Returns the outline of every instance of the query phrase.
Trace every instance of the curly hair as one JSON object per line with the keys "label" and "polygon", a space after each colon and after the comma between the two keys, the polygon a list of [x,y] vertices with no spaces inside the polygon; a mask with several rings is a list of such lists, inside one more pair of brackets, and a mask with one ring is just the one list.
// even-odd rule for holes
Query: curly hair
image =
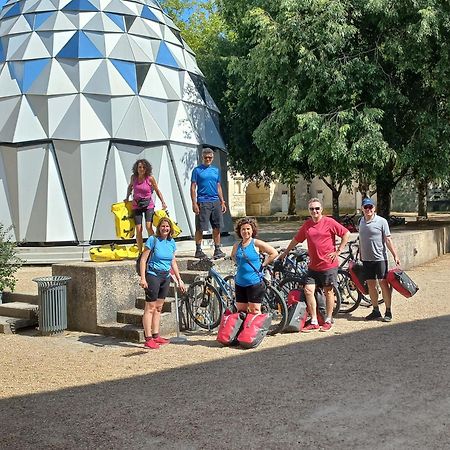
{"label": "curly hair", "polygon": [[165,222],[169,225],[170,229],[169,235],[169,239],[172,239],[173,237],[174,230],[173,227],[171,220],[166,217],[162,217],[164,218],[161,218],[156,228],[156,234],[159,238],[161,236],[161,232],[160,231],[161,225]]}
{"label": "curly hair", "polygon": [[243,239],[242,238],[240,230],[243,225],[250,224],[252,228],[252,236],[253,238],[257,236],[258,231],[258,227],[256,219],[247,217],[245,217],[238,220],[235,227],[235,231],[239,238]]}
{"label": "curly hair", "polygon": [[145,170],[145,177],[148,177],[152,175],[152,166],[148,160],[144,159],[138,159],[134,164],[132,170],[133,175],[138,178],[138,165],[141,164],[144,166]]}

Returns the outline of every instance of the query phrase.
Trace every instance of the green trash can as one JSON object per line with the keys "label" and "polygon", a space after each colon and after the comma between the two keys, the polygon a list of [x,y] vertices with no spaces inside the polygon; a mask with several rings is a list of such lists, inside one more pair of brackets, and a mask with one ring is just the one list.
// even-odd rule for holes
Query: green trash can
{"label": "green trash can", "polygon": [[67,283],[71,278],[67,276],[51,276],[47,277],[41,277],[32,279],[38,284],[38,321],[40,334],[46,336],[59,334],[67,329]]}

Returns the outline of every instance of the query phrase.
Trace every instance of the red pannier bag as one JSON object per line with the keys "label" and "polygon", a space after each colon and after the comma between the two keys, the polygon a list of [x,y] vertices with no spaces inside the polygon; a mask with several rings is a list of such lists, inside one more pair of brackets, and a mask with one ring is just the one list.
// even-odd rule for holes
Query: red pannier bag
{"label": "red pannier bag", "polygon": [[386,279],[391,286],[397,291],[405,297],[408,298],[414,295],[418,291],[418,287],[406,273],[402,270],[398,268],[393,269],[389,270]]}
{"label": "red pannier bag", "polygon": [[225,346],[228,346],[237,344],[237,337],[241,329],[245,319],[246,315],[244,312],[239,312],[233,313],[228,309],[227,309],[221,319],[218,332],[216,339],[218,342]]}
{"label": "red pannier bag", "polygon": [[293,289],[288,294],[287,298],[288,314],[287,323],[283,331],[284,332],[299,332],[304,326],[308,317],[307,305],[305,299],[304,292],[303,290]]}
{"label": "red pannier bag", "polygon": [[362,262],[358,261],[356,262],[350,261],[348,267],[349,274],[351,279],[355,285],[357,289],[361,294],[366,295],[368,294],[368,290],[366,282],[364,277],[363,266]]}
{"label": "red pannier bag", "polygon": [[238,336],[238,341],[241,346],[245,348],[254,348],[258,346],[262,341],[266,335],[268,331],[271,324],[271,315],[267,314],[254,314],[248,313],[246,317],[241,331]]}

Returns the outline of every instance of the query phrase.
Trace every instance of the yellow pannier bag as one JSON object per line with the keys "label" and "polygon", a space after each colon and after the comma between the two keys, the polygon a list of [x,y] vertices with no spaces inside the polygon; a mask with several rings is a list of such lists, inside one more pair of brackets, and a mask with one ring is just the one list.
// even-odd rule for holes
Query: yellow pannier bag
{"label": "yellow pannier bag", "polygon": [[158,227],[159,221],[163,218],[168,218],[170,221],[172,225],[173,231],[173,236],[174,238],[178,237],[181,233],[182,231],[178,224],[170,217],[168,211],[166,210],[158,210],[154,212],[152,223],[154,227]]}
{"label": "yellow pannier bag", "polygon": [[132,202],[130,201],[128,202],[124,202],[114,203],[111,207],[111,211],[114,215],[115,219],[115,230],[117,238],[122,239],[130,239],[134,238],[135,232],[135,222],[133,216],[132,206]]}
{"label": "yellow pannier bag", "polygon": [[[117,246],[114,244],[108,244],[106,245],[98,246],[90,248],[90,259],[95,262],[99,262],[116,261],[124,259],[121,255],[123,254],[123,248],[116,249],[119,247],[125,247],[123,246]],[[125,254],[127,254],[126,247],[125,249]]]}
{"label": "yellow pannier bag", "polygon": [[139,255],[139,253],[137,245],[132,245],[127,247],[127,259],[137,259],[137,258]]}

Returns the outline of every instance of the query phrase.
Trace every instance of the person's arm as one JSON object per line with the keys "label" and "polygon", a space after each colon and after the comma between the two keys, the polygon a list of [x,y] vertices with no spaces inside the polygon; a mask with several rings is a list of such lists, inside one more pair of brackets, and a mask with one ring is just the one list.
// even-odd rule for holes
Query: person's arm
{"label": "person's arm", "polygon": [[232,248],[232,249],[231,253],[230,258],[235,261],[235,258],[237,250],[239,244],[237,243],[235,243]]}
{"label": "person's arm", "polygon": [[274,261],[278,255],[278,251],[273,247],[269,244],[263,241],[255,239],[254,244],[259,250],[260,252],[265,254],[265,258],[262,264],[263,267],[267,267],[270,263]]}
{"label": "person's arm", "polygon": [[348,231],[342,236],[341,237],[341,241],[338,247],[335,252],[330,253],[329,256],[332,262],[333,261],[342,253],[342,252],[346,246],[349,240],[350,236],[350,231]]}
{"label": "person's arm", "polygon": [[129,198],[132,192],[133,188],[133,185],[134,177],[132,174],[130,181],[129,186],[128,184],[126,198],[125,197],[124,202],[130,201],[129,200]]}
{"label": "person's arm", "polygon": [[158,187],[157,183],[154,177],[152,176],[150,176],[150,181],[152,185],[153,189],[157,195],[160,200],[162,205],[162,209],[165,210],[167,209],[167,206],[165,202],[161,192]]}
{"label": "person's arm", "polygon": [[192,181],[191,184],[190,192],[192,203],[192,208],[193,212],[197,215],[199,214],[199,206],[197,202],[197,196],[196,192],[197,190],[197,186],[196,182]]}
{"label": "person's arm", "polygon": [[299,241],[296,240],[296,235],[291,241],[286,249],[280,254],[279,259],[283,260],[289,253],[291,250],[299,244]]}
{"label": "person's arm", "polygon": [[225,202],[222,189],[221,184],[222,183],[218,182],[217,187],[218,194],[221,205],[222,213],[225,213],[227,208],[226,207],[226,202]]}
{"label": "person's arm", "polygon": [[147,267],[147,261],[149,257],[150,251],[151,250],[147,247],[146,246],[141,256],[140,265],[140,286],[145,289],[149,287],[148,286],[146,279]]}
{"label": "person's arm", "polygon": [[177,282],[177,284],[181,291],[182,292],[184,293],[186,290],[186,288],[182,279],[181,278],[178,267],[177,262],[175,256],[174,256],[172,260],[171,265],[172,270]]}
{"label": "person's arm", "polygon": [[396,265],[399,266],[400,266],[400,261],[396,251],[395,247],[391,238],[391,236],[386,236],[385,239],[386,246],[387,246],[392,255]]}

